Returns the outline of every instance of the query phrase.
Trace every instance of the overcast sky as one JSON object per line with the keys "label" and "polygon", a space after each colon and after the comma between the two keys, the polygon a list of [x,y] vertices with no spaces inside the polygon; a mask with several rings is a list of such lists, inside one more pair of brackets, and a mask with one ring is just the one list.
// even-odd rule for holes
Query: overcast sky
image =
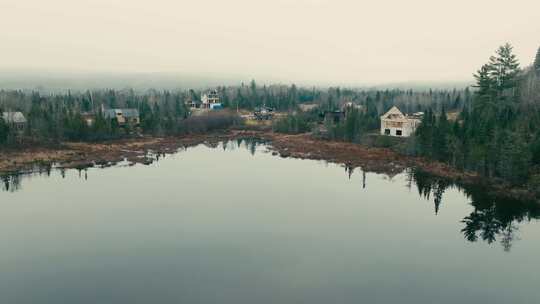
{"label": "overcast sky", "polygon": [[15,69],[74,70],[108,72],[172,72],[214,75],[238,75],[262,79],[278,79],[283,81],[343,84],[364,84],[417,81],[456,81],[469,80],[472,74],[498,46],[507,41],[513,44],[522,65],[530,64],[540,44],[540,0],[499,1],[495,0],[394,0],[195,0],[0,0],[0,69]]}

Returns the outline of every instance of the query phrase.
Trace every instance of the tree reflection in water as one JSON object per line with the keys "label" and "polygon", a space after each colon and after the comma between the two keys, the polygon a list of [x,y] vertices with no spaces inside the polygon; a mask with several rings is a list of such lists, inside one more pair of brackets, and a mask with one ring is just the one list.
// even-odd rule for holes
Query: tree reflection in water
{"label": "tree reflection in water", "polygon": [[[459,185],[448,179],[437,177],[419,170],[410,169],[407,174],[410,189],[415,184],[420,196],[428,200],[433,199],[435,216],[441,211],[443,195],[448,188],[457,188],[467,196],[474,210],[460,222],[465,226],[461,230],[466,240],[473,242],[481,240],[490,244],[498,240],[506,251],[510,250],[519,228],[518,224],[527,221],[540,218],[540,206],[534,202],[529,202],[497,197],[491,195],[481,187]],[[0,175],[3,191],[14,192],[21,190],[22,179],[31,177],[35,175],[51,175],[52,165],[38,166],[30,173],[20,173]],[[244,138],[235,140],[225,141],[212,147],[220,147],[224,150],[234,150],[240,148],[247,149],[253,156],[257,151],[259,146],[265,146],[268,142],[255,138]],[[347,165],[344,170],[350,179],[355,169]],[[362,187],[366,189],[366,171],[362,169]],[[79,177],[87,180],[88,172],[84,169],[84,175],[79,169]],[[60,169],[60,174],[65,178],[65,170]]]}
{"label": "tree reflection in water", "polygon": [[240,138],[233,140],[226,140],[220,143],[221,146],[224,151],[229,150],[235,150],[242,147],[247,149],[250,153],[251,155],[255,155],[259,146],[266,146],[268,142],[257,138],[250,137],[246,137],[244,138]]}
{"label": "tree reflection in water", "polygon": [[[31,168],[24,172],[17,172],[0,175],[0,180],[2,184],[2,191],[11,192],[16,192],[22,189],[22,180],[31,178],[33,176],[38,176],[43,175],[50,176],[53,169],[52,164],[37,164]],[[244,148],[249,151],[251,155],[255,155],[259,146],[265,146],[269,142],[256,138],[247,137],[245,138],[240,138],[235,140],[225,141],[218,143],[210,144],[206,144],[207,147],[214,148],[221,147],[224,151],[229,150],[235,150],[239,148]],[[78,177],[88,181],[88,171],[86,167],[84,168],[75,168],[78,172]],[[158,153],[150,153],[147,155],[158,162],[168,154],[159,151]],[[66,168],[58,168],[54,170],[59,173],[62,178],[66,178]],[[186,149],[180,150],[185,152]]]}
{"label": "tree reflection in water", "polygon": [[52,169],[52,164],[48,163],[43,164],[36,164],[26,172],[16,172],[4,174],[0,174],[0,179],[2,186],[2,191],[11,192],[16,192],[22,189],[22,180],[31,176],[36,175],[43,175],[50,176]]}
{"label": "tree reflection in water", "polygon": [[438,213],[442,202],[442,196],[446,189],[450,187],[455,187],[459,189],[470,199],[470,203],[474,210],[461,221],[464,225],[461,231],[466,239],[471,242],[482,240],[490,244],[494,242],[498,239],[505,251],[510,251],[513,241],[517,239],[516,234],[518,230],[518,224],[522,222],[540,218],[540,206],[534,202],[521,201],[513,199],[496,197],[488,193],[485,188],[478,186],[468,186],[458,185],[448,179],[437,177],[418,170],[410,170],[408,174],[410,179],[416,184],[420,195],[428,199],[433,195],[435,207],[435,212]]}
{"label": "tree reflection in water", "polygon": [[2,190],[4,191],[11,192],[15,192],[20,190],[21,188],[21,174],[12,174],[8,175],[4,175],[0,176],[0,178],[2,182]]}

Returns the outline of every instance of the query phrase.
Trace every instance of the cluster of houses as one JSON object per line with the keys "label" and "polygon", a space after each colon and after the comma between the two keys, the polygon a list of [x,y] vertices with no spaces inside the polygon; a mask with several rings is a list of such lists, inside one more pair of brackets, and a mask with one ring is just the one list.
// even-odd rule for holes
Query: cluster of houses
{"label": "cluster of houses", "polygon": [[[105,119],[111,120],[115,120],[119,126],[124,126],[128,125],[133,126],[138,126],[140,123],[140,117],[138,109],[102,109],[102,114]],[[14,130],[22,132],[26,128],[27,122],[26,118],[22,112],[3,112],[2,117],[3,121],[7,124]],[[88,126],[94,125],[96,118],[96,113],[91,113],[86,112],[81,114],[82,118]]]}
{"label": "cluster of houses", "polygon": [[[115,121],[119,126],[127,126],[125,125],[134,126],[138,126],[140,123],[140,117],[138,109],[130,108],[120,108],[106,109],[102,106],[101,113],[104,118],[111,121]],[[87,126],[93,126],[95,122],[97,115],[92,112],[81,113],[82,118],[86,122]]]}
{"label": "cluster of houses", "polygon": [[[139,111],[133,108],[129,108],[121,109],[122,108],[106,109],[102,108],[101,113],[105,119],[109,120],[114,121],[120,126],[127,126],[125,125],[134,126],[138,126],[140,123],[140,118]],[[96,114],[92,112],[81,113],[82,118],[86,123],[88,127],[94,125],[96,118]]]}
{"label": "cluster of houses", "polygon": [[[405,114],[400,111],[398,107],[393,106],[390,110],[380,117],[381,124],[380,133],[382,135],[396,137],[409,137],[414,134],[414,133],[421,123],[424,112],[419,112],[411,114]],[[350,101],[343,104],[341,107],[334,110],[326,110],[320,112],[320,119],[325,122],[334,124],[342,122],[346,117],[348,112],[354,109],[360,111],[364,110],[363,106]],[[299,106],[301,111],[305,112],[310,111],[318,107],[318,104],[301,104]]]}
{"label": "cluster of houses", "polygon": [[[385,136],[400,137],[409,137],[414,134],[421,123],[424,112],[419,112],[411,114],[405,114],[399,110],[395,105],[390,110],[380,117],[381,125],[380,130],[380,134]],[[344,120],[348,112],[352,109],[362,109],[360,105],[350,103],[346,103],[340,110],[324,111],[320,114],[322,120],[331,123],[338,123]]]}
{"label": "cluster of houses", "polygon": [[[140,115],[138,109],[132,108],[121,108],[105,109],[102,105],[101,113],[105,119],[115,121],[120,126],[130,126],[135,127],[140,125]],[[216,90],[212,90],[202,95],[200,102],[190,102],[189,106],[193,108],[200,108],[210,110],[223,109],[218,92]],[[27,121],[22,112],[3,112],[2,115],[3,120],[15,130],[23,131],[26,127]],[[97,116],[96,112],[82,112],[81,117],[88,126],[94,126]]]}
{"label": "cluster of houses", "polygon": [[[399,137],[408,137],[413,134],[421,123],[424,112],[419,112],[412,114],[405,114],[399,110],[395,105],[390,110],[380,117],[381,124],[380,131],[380,135]],[[102,107],[101,111],[104,118],[112,121],[113,120],[117,122],[119,126],[132,126],[137,127],[140,123],[140,119],[139,110],[132,108],[127,108],[105,109]],[[27,120],[22,112],[3,112],[2,117],[3,121],[8,124],[15,130],[22,132],[26,128]],[[342,109],[333,111],[326,111],[321,113],[323,119],[332,123],[338,123],[344,119],[349,109],[361,107],[351,103],[346,103]],[[217,91],[213,90],[202,96],[201,103],[196,108],[211,109],[218,109],[222,108]],[[273,109],[266,107],[262,107],[255,110],[254,116],[260,120],[267,120],[272,118],[273,114]],[[82,113],[81,115],[88,126],[92,126],[95,122],[96,118],[96,113]]]}

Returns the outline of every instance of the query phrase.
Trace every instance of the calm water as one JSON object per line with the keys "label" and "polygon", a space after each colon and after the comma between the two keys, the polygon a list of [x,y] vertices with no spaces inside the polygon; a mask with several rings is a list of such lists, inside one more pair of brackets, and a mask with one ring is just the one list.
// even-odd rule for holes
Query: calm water
{"label": "calm water", "polygon": [[540,303],[540,237],[540,208],[524,203],[499,201],[485,196],[482,191],[463,190],[417,173],[401,174],[394,177],[348,170],[338,165],[306,160],[284,159],[266,153],[263,145],[246,147],[235,142],[216,148],[200,146],[168,156],[149,166],[119,166],[103,169],[93,168],[85,172],[52,170],[50,174],[5,178],[0,195],[0,304],[49,303],[84,303],[402,303]]}

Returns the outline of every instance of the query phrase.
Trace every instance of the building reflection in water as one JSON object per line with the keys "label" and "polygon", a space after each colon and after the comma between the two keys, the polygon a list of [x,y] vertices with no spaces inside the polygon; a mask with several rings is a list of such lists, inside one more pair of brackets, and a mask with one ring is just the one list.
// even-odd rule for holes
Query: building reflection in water
{"label": "building reflection in water", "polygon": [[[419,196],[429,200],[433,200],[435,216],[442,212],[443,206],[443,195],[448,188],[456,188],[466,195],[474,210],[461,220],[462,226],[461,231],[465,239],[471,242],[484,241],[490,244],[498,241],[506,251],[510,251],[513,241],[517,240],[518,224],[540,218],[540,207],[537,203],[503,198],[492,195],[485,189],[479,186],[459,185],[448,179],[437,177],[419,170],[411,169],[407,171],[408,188],[417,188]],[[28,173],[17,173],[0,175],[2,191],[13,192],[22,190],[22,180],[42,175],[50,176],[53,169],[51,165],[37,166]],[[267,142],[254,138],[245,138],[243,139],[233,140],[211,145],[214,148],[221,148],[225,151],[243,148],[248,150],[254,156],[260,146],[266,146]],[[80,179],[88,180],[88,170],[84,168],[77,171]],[[345,166],[345,172],[350,180],[356,169],[351,166]],[[362,175],[362,188],[366,189],[367,171],[359,169]],[[62,177],[66,177],[66,169],[57,169]],[[162,158],[165,154],[155,154],[156,161]]]}

